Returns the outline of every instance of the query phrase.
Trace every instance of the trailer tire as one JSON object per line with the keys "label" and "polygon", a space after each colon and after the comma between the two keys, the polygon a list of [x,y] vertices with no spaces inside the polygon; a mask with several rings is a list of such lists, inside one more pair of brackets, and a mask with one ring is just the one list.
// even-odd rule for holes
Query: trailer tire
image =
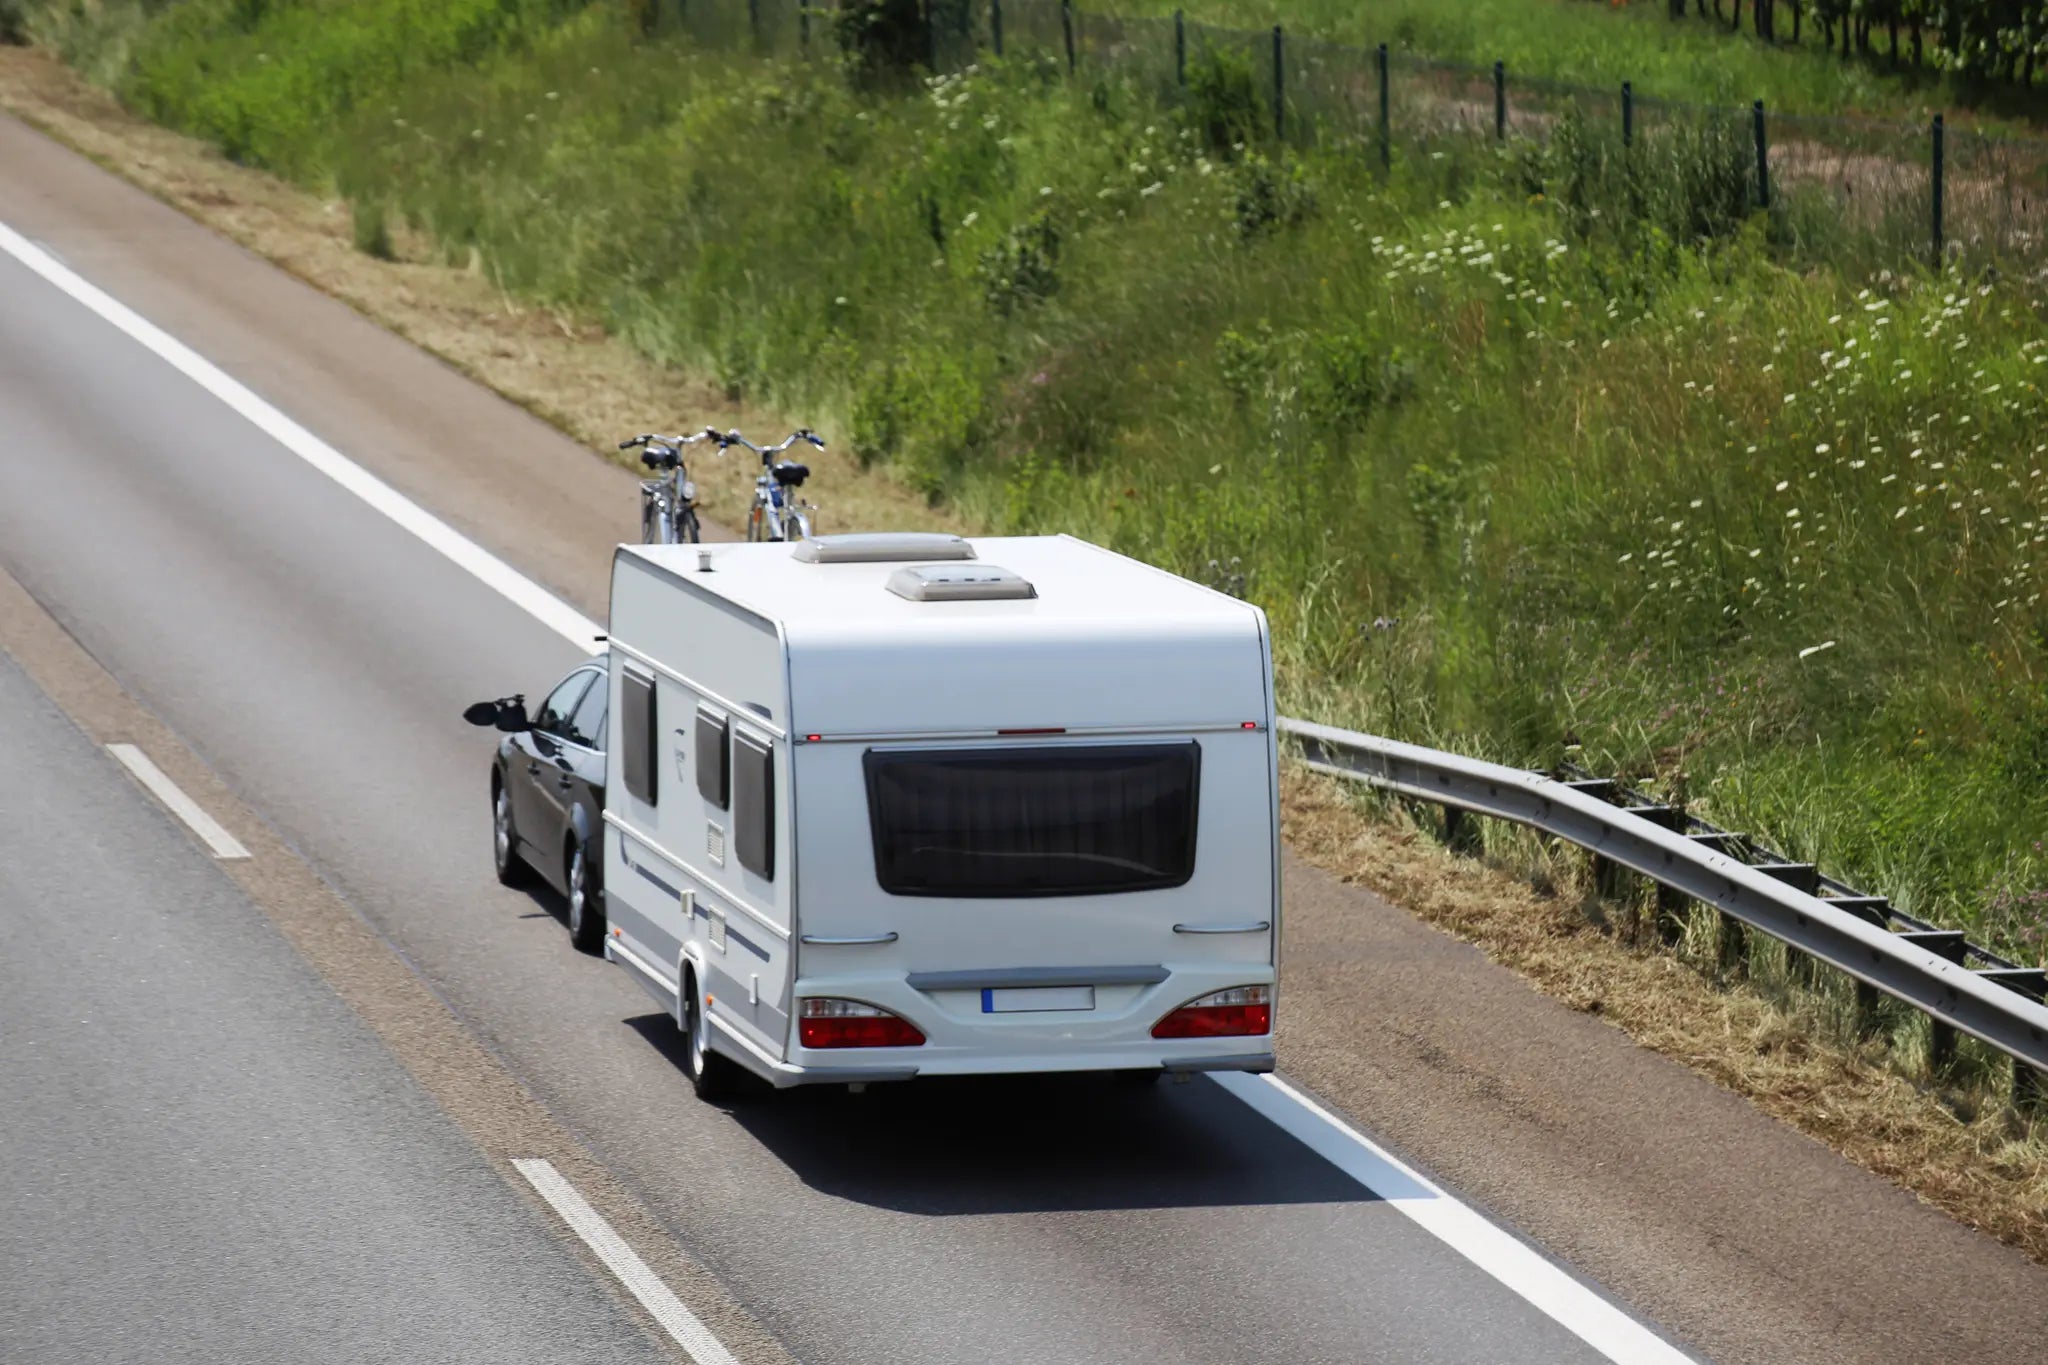
{"label": "trailer tire", "polygon": [[686,971],[683,982],[683,1023],[685,1069],[697,1097],[706,1102],[719,1102],[730,1097],[738,1077],[737,1065],[709,1046],[709,1024],[702,1002],[702,994],[693,971]]}

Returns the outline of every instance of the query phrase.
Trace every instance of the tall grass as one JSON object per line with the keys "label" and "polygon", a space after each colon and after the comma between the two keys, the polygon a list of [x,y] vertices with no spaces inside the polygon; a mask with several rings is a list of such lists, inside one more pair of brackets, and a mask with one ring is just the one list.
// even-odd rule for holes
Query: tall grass
{"label": "tall grass", "polygon": [[1250,73],[1216,57],[1183,101],[1139,76],[1085,73],[1029,56],[893,90],[847,80],[833,64],[776,63],[644,37],[613,12],[526,1],[261,5],[192,0],[142,33],[121,88],[159,117],[365,205],[360,222],[394,214],[521,294],[595,315],[646,352],[798,413],[981,522],[1020,531],[1068,530],[1248,595],[1271,613],[1288,710],[1522,763],[1582,762],[1642,776],[1936,915],[2039,957],[2048,806],[2048,491],[2042,286],[2016,277],[1930,278],[1905,261],[1869,272],[1797,195],[1753,214],[1740,139],[1716,125],[1663,124],[1626,151],[1567,115],[1543,147],[1441,138],[1404,147],[1384,179],[1367,147],[1333,136],[1306,154],[1263,143],[1243,107]]}

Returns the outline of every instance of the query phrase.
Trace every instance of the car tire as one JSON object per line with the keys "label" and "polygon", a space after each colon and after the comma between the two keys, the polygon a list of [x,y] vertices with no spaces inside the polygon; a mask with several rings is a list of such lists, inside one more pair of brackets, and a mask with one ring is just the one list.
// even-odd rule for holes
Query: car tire
{"label": "car tire", "polygon": [[702,993],[693,971],[686,972],[683,983],[684,996],[682,1025],[685,1071],[699,1100],[713,1103],[729,1099],[739,1079],[739,1067],[729,1059],[711,1048],[708,1041],[710,1027],[702,1003]]}
{"label": "car tire", "polygon": [[602,948],[606,927],[602,906],[601,877],[590,864],[585,841],[572,837],[565,848],[564,879],[567,895],[566,921],[572,945],[580,952],[596,955]]}
{"label": "car tire", "polygon": [[494,863],[498,881],[505,886],[517,889],[532,884],[532,871],[518,852],[518,838],[512,815],[510,794],[503,781],[494,777],[492,785]]}

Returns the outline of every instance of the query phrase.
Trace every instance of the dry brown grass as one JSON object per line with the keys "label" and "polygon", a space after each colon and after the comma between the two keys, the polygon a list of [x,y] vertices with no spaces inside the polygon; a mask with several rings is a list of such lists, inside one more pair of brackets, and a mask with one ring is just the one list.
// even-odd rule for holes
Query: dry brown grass
{"label": "dry brown grass", "polygon": [[[0,107],[72,147],[193,218],[278,265],[520,404],[605,457],[617,460],[616,440],[638,431],[738,427],[758,440],[777,439],[805,419],[732,402],[700,378],[657,366],[586,319],[527,305],[496,289],[481,269],[441,265],[419,238],[394,232],[395,261],[377,260],[355,249],[347,204],[311,195],[266,174],[229,163],[201,143],[140,120],[49,55],[35,50],[0,46]],[[963,520],[882,474],[861,471],[839,440],[831,450],[806,454],[816,477],[809,490],[822,507],[819,528],[955,529]],[[708,517],[737,526],[752,495],[752,468],[740,459],[693,461]]]}
{"label": "dry brown grass", "polygon": [[[1642,1044],[1684,1062],[1787,1122],[1950,1213],[2048,1263],[2048,1134],[2033,1139],[1982,1094],[1916,1086],[1886,1066],[1879,1049],[1828,1042],[1826,1021],[1797,1004],[1742,985],[1720,988],[1669,952],[1638,949],[1588,915],[1578,894],[1541,894],[1527,874],[1451,855],[1397,816],[1366,810],[1333,782],[1290,770],[1284,787],[1287,837],[1301,855],[1342,879],[1367,885],[1431,923],[1475,944],[1553,997],[1607,1019]],[[588,321],[525,306],[494,288],[482,272],[435,264],[422,242],[399,237],[394,261],[375,260],[354,249],[347,209],[223,160],[200,144],[131,117],[106,95],[42,53],[0,47],[0,106],[457,367],[609,457],[617,435],[648,428],[734,425],[761,430],[787,429],[788,415],[734,406],[703,381],[653,365]],[[959,509],[933,509],[915,493],[832,452],[816,462],[831,525],[965,529]],[[745,468],[735,462],[704,479],[707,511],[731,523],[749,495]],[[1571,869],[1560,864],[1533,869],[1570,891]]]}
{"label": "dry brown grass", "polygon": [[[1307,860],[1344,881],[1365,885],[1419,917],[1476,945],[1556,999],[1607,1020],[1641,1044],[1682,1062],[1866,1168],[1892,1180],[1958,1219],[2048,1264],[2048,1122],[2025,1123],[1979,1087],[1917,1085],[1892,1066],[1884,1046],[1838,1040],[1823,1008],[1746,982],[1716,983],[1669,950],[1631,945],[1627,916],[1603,925],[1599,909],[1583,899],[1579,869],[1535,851],[1517,868],[1451,853],[1396,811],[1370,811],[1338,781],[1290,767],[1283,782],[1284,822],[1289,845]],[[1557,888],[1547,894],[1532,883],[1530,873]]]}

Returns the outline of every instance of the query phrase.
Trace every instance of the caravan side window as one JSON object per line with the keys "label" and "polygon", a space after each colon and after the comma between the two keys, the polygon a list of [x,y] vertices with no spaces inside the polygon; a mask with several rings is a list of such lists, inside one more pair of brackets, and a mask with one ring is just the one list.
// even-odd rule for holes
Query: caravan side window
{"label": "caravan side window", "polygon": [[697,787],[704,800],[721,810],[728,809],[730,796],[730,765],[728,741],[730,723],[728,715],[700,704],[697,710],[695,727]]}
{"label": "caravan side window", "polygon": [[625,669],[622,673],[622,720],[619,749],[625,786],[632,795],[649,804],[656,803],[658,765],[655,747],[657,733],[655,684],[653,678]]}
{"label": "caravan side window", "polygon": [[775,827],[776,814],[772,741],[742,732],[733,737],[733,843],[741,865],[762,877],[774,879]]}

